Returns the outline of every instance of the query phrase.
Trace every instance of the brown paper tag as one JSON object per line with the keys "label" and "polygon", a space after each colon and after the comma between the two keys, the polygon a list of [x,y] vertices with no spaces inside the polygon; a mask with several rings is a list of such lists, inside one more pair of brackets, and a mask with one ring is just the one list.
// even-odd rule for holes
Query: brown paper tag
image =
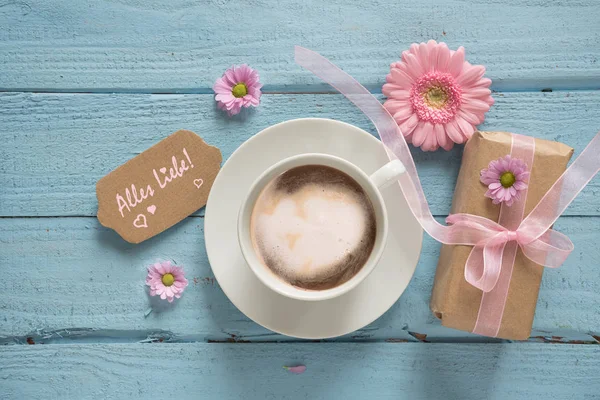
{"label": "brown paper tag", "polygon": [[98,181],[96,189],[99,206],[97,217],[101,224],[114,230],[127,241],[131,243],[139,243],[154,236],[172,226],[205,205],[212,185],[220,168],[222,157],[219,149],[207,144],[195,133],[187,130],[179,130],[160,142],[119,167]]}

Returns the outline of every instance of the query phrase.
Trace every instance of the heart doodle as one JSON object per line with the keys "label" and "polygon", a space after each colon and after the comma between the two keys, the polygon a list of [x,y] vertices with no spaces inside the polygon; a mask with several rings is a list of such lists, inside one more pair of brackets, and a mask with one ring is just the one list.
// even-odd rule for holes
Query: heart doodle
{"label": "heart doodle", "polygon": [[147,211],[153,215],[154,215],[157,207],[154,205],[150,205],[152,206],[147,207]]}
{"label": "heart doodle", "polygon": [[136,218],[133,222],[134,227],[139,228],[146,228],[148,227],[147,224],[146,216],[143,214],[138,214]]}
{"label": "heart doodle", "polygon": [[202,185],[203,183],[203,179],[195,179],[193,182],[195,186],[199,189]]}
{"label": "heart doodle", "polygon": [[163,167],[161,169],[160,167],[160,172],[164,174],[166,173],[166,169],[167,168]]}

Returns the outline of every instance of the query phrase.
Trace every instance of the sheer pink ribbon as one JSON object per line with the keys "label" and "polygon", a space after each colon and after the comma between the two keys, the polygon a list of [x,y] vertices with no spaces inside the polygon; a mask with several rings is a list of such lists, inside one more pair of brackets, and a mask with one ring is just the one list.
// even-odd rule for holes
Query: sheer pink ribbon
{"label": "sheer pink ribbon", "polygon": [[[496,337],[499,328],[505,304],[517,246],[521,248],[526,257],[539,264],[554,268],[561,265],[573,249],[573,245],[568,237],[549,228],[600,169],[600,131],[580,155],[555,183],[526,218],[521,221],[523,215],[512,217],[504,225],[483,217],[469,214],[451,214],[446,220],[449,226],[440,225],[432,215],[420,183],[414,162],[404,137],[394,119],[374,96],[354,79],[322,56],[310,50],[295,46],[295,62],[310,71],[340,92],[366,114],[375,126],[390,160],[399,159],[407,170],[398,180],[408,205],[418,222],[431,237],[444,244],[474,246],[465,265],[465,280],[482,291],[488,299],[486,310],[481,307],[474,332]],[[513,151],[534,153],[532,149],[527,150],[527,138],[519,135],[513,135]],[[493,291],[500,281],[506,290]],[[510,267],[510,273],[500,273]]]}

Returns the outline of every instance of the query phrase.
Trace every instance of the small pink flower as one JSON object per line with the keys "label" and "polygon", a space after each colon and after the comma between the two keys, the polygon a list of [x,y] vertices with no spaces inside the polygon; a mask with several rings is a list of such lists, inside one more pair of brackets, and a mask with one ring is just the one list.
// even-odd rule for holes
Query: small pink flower
{"label": "small pink flower", "polygon": [[225,71],[222,77],[216,80],[213,89],[216,94],[215,98],[219,109],[227,111],[228,115],[231,116],[238,114],[242,107],[258,106],[260,101],[262,84],[260,84],[258,72],[244,64],[240,66],[235,66]]}
{"label": "small pink flower", "polygon": [[470,138],[475,130],[475,126],[483,122],[485,114],[494,102],[489,88],[491,80],[483,77],[486,67],[471,64],[465,60],[465,51],[462,46],[455,51],[449,50],[446,44],[431,40],[427,43],[412,44],[409,50],[402,52],[401,61],[393,63],[382,90],[387,99],[383,105],[395,119],[407,141],[425,151],[433,151],[441,147],[449,151],[455,143],[463,143]]}
{"label": "small pink flower", "polygon": [[156,263],[148,268],[148,274],[146,279],[146,283],[150,288],[150,296],[160,296],[161,299],[165,299],[169,302],[173,302],[174,298],[180,298],[189,281],[186,278],[182,267],[172,265],[170,261],[165,261],[167,262]]}
{"label": "small pink flower", "polygon": [[507,155],[507,156],[494,160],[489,163],[488,168],[482,170],[480,180],[489,187],[484,196],[491,198],[494,204],[498,204],[504,202],[507,206],[511,206],[515,200],[519,199],[521,191],[525,190],[528,186],[525,181],[528,177],[530,173],[527,169],[527,165],[521,160]]}

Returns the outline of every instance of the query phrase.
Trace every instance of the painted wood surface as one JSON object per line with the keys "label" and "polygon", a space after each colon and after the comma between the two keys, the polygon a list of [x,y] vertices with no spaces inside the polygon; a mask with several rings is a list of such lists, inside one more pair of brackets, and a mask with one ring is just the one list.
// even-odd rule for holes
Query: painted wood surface
{"label": "painted wood surface", "polygon": [[[600,8],[595,0],[418,1],[249,1],[125,0],[11,0],[0,2],[0,270],[1,277],[0,346],[0,399],[195,398],[295,399],[299,398],[598,399],[600,391],[595,372],[600,358],[600,288],[598,236],[600,225],[600,182],[596,179],[555,225],[574,240],[577,249],[561,269],[544,272],[531,343],[460,343],[492,340],[441,327],[427,309],[439,245],[426,237],[420,264],[406,292],[392,309],[372,324],[333,343],[250,343],[294,340],[265,330],[246,318],[227,299],[214,280],[203,246],[203,210],[143,245],[131,246],[96,222],[95,182],[103,175],[179,128],[192,129],[222,149],[225,160],[244,140],[273,123],[300,117],[326,117],[346,121],[374,133],[370,123],[339,95],[294,64],[291,50],[296,43],[320,51],[362,82],[374,93],[379,93],[389,66],[410,43],[435,39],[466,48],[469,61],[486,65],[497,100],[481,129],[512,131],[564,142],[580,150],[600,127]],[[215,109],[210,87],[227,66],[245,62],[258,69],[266,92],[258,109],[229,120]],[[414,153],[433,212],[442,219],[448,212],[462,149],[449,152]],[[175,307],[156,304],[145,293],[143,279],[147,263],[170,258],[186,266],[192,283]],[[307,373],[297,376],[285,372],[280,366],[306,363]],[[157,310],[143,318],[150,303]]]}
{"label": "painted wood surface", "polygon": [[[2,144],[0,151],[0,216],[95,216],[97,211],[95,184],[101,177],[178,129],[184,128],[194,130],[209,143],[220,147],[225,160],[243,142],[261,130],[275,123],[294,118],[311,117],[333,118],[353,124],[375,134],[373,126],[368,119],[340,95],[291,94],[281,95],[264,95],[260,108],[232,119],[225,117],[215,106],[212,95],[173,95],[33,94],[12,93],[0,95],[0,140]],[[496,102],[480,129],[506,130],[564,142],[580,152],[600,127],[600,91],[495,93]],[[460,162],[462,145],[449,152],[425,153],[419,150],[412,151],[433,213],[440,216],[448,214]],[[566,215],[600,215],[600,179],[595,179],[567,210]]]}
{"label": "painted wood surface", "polygon": [[[139,344],[26,346],[0,347],[0,386],[4,400],[51,398],[58,399],[207,399],[409,399],[420,400],[443,399],[453,400],[474,399],[535,399],[554,400],[575,399],[586,400],[599,399],[600,388],[597,373],[600,345],[486,344],[427,344],[409,343],[387,344],[206,344]],[[300,363],[308,367],[302,375],[293,375],[281,367]]]}
{"label": "painted wood surface", "polygon": [[[158,236],[138,245],[128,244],[112,231],[100,226],[95,218],[30,218],[0,219],[0,265],[11,265],[11,273],[3,273],[3,294],[0,298],[0,343],[25,343],[29,336],[50,342],[65,339],[100,336],[115,336],[115,331],[121,331],[125,337],[133,335],[139,340],[155,337],[176,341],[201,340],[226,341],[230,340],[275,341],[290,339],[272,333],[249,320],[229,302],[215,281],[205,253],[202,218],[192,217]],[[600,336],[600,280],[597,273],[600,254],[597,244],[600,218],[566,217],[558,221],[556,229],[568,235],[577,246],[575,252],[560,269],[545,271],[535,318],[533,336],[567,336],[584,334]],[[469,338],[468,334],[441,327],[429,310],[428,306],[439,249],[438,243],[426,236],[418,268],[406,291],[390,311],[370,325],[339,340],[373,340],[418,339],[409,332],[427,335],[429,341],[457,337]],[[173,305],[161,305],[147,297],[144,282],[146,266],[160,259],[172,259],[185,267],[190,284],[183,297]],[[158,310],[145,318],[144,313],[152,303]]]}
{"label": "painted wood surface", "polygon": [[[312,1],[298,0],[281,2],[260,0],[238,1],[217,0],[198,2],[184,0],[158,1],[117,0],[109,1],[21,0],[0,3],[0,88],[11,90],[57,91],[56,90],[161,92],[206,92],[225,68],[234,63],[248,63],[259,70],[268,91],[323,90],[324,86],[308,73],[301,73],[293,61],[292,48],[298,44],[320,51],[372,89],[379,90],[390,65],[411,43],[433,39],[446,41],[451,47],[465,46],[471,63],[485,64],[497,90],[514,90],[552,88],[600,88],[598,61],[600,29],[597,0],[555,1],[546,0],[416,1],[411,2],[346,0]],[[308,90],[305,84],[316,85]]]}

